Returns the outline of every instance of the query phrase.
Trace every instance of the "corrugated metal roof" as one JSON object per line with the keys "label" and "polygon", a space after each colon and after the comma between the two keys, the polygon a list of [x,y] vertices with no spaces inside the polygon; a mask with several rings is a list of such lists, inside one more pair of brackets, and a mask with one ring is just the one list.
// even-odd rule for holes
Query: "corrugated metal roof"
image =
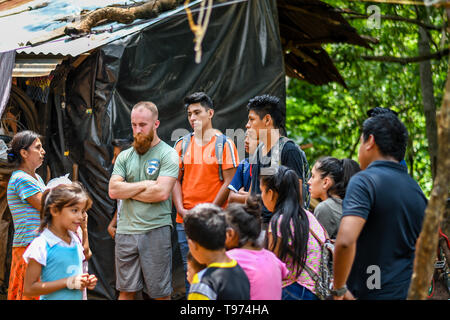
{"label": "corrugated metal roof", "polygon": [[[39,39],[46,38],[57,30],[67,26],[67,17],[73,15],[78,15],[83,10],[93,10],[97,8],[115,4],[118,5],[132,4],[132,1],[110,0],[51,0],[45,7],[0,18],[0,30],[10,30],[10,32],[0,38],[0,52],[15,50],[17,53],[74,56],[91,50],[141,30],[147,27],[171,16],[178,14],[184,10],[183,6],[168,12],[163,13],[156,18],[149,20],[137,20],[132,24],[128,25],[113,23],[92,29],[93,33],[86,36],[74,39],[68,36],[64,36],[33,47],[27,44],[34,43]],[[19,7],[6,11],[1,12],[0,16],[13,12],[21,11],[22,7]],[[24,6],[37,5],[43,1],[35,1]],[[198,4],[200,0],[192,1],[191,6]]]}
{"label": "corrugated metal roof", "polygon": [[14,77],[34,77],[47,76],[55,69],[57,65],[61,63],[63,59],[52,58],[44,59],[22,59],[16,56],[16,60],[12,75]]}

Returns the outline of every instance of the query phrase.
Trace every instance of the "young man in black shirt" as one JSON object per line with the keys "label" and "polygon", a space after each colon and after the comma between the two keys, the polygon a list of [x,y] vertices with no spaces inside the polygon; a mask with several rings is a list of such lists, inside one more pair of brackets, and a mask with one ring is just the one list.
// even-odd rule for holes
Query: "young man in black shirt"
{"label": "young man in black shirt", "polygon": [[[268,95],[264,95],[255,97],[249,101],[247,108],[249,112],[246,128],[255,132],[259,145],[253,157],[249,160],[252,165],[251,180],[251,194],[261,194],[259,180],[261,171],[268,167],[282,165],[294,170],[297,174],[299,178],[300,188],[303,198],[303,203],[306,208],[308,205],[308,191],[306,182],[309,178],[304,178],[308,170],[308,165],[303,151],[291,140],[283,136],[284,131],[283,127],[284,119],[284,115],[281,108],[281,103],[279,98]],[[263,206],[262,216],[264,230],[270,220],[272,213]]]}
{"label": "young man in black shirt", "polygon": [[332,292],[336,299],[380,299],[387,300],[406,299],[412,275],[416,241],[421,231],[427,200],[417,183],[408,174],[405,167],[399,163],[404,158],[408,137],[407,129],[394,113],[386,113],[370,117],[363,124],[358,157],[362,171],[353,176],[349,183],[343,203],[343,214],[335,245],[334,270],[334,288]]}

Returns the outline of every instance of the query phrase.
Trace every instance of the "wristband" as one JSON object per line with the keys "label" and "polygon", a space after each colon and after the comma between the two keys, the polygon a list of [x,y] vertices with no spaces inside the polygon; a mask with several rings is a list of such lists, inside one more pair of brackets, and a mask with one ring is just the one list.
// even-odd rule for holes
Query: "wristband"
{"label": "wristband", "polygon": [[67,288],[72,290],[77,289],[77,290],[81,289],[81,282],[82,276],[80,275],[76,275],[78,276],[74,276],[67,278],[66,283]]}
{"label": "wristband", "polygon": [[334,296],[339,297],[343,296],[347,291],[348,290],[346,285],[345,284],[342,288],[336,289],[331,290],[331,294]]}

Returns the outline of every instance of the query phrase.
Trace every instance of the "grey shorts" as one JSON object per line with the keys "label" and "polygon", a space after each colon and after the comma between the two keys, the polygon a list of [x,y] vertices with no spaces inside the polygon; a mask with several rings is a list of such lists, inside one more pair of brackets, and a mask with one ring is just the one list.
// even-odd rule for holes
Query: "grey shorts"
{"label": "grey shorts", "polygon": [[171,226],[165,226],[159,228],[153,229],[146,233],[142,234],[116,234],[115,241],[116,283],[116,290],[123,292],[136,292],[143,289],[151,298],[159,298],[171,295],[172,291],[172,261]]}

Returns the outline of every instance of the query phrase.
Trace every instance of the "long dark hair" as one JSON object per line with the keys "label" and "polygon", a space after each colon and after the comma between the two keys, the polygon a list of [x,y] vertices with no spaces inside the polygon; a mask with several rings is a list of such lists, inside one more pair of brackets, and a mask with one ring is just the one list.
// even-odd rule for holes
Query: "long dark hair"
{"label": "long dark hair", "polygon": [[15,164],[16,166],[21,164],[23,160],[19,150],[25,149],[26,151],[33,143],[37,138],[42,139],[42,136],[35,132],[29,130],[25,130],[18,133],[14,136],[10,144],[10,147],[7,152],[8,152],[7,158],[9,163]]}
{"label": "long dark hair", "polygon": [[251,242],[251,246],[257,247],[257,240],[261,232],[261,204],[259,196],[250,196],[247,200],[246,204],[231,203],[224,211],[225,216],[228,226],[232,228],[237,232],[239,239],[238,246],[241,247],[248,242]]}
{"label": "long dark hair", "polygon": [[92,206],[92,201],[82,185],[77,182],[72,182],[72,184],[61,184],[53,188],[46,190],[43,194],[41,201],[41,224],[39,228],[39,232],[42,232],[48,225],[52,220],[52,216],[50,210],[53,206],[57,211],[61,211],[65,207],[71,206],[81,202],[82,201],[87,201],[84,210],[87,211]]}
{"label": "long dark hair", "polygon": [[350,179],[353,175],[360,171],[359,165],[356,161],[347,158],[340,160],[336,158],[330,157],[324,157],[319,159],[316,163],[316,170],[319,171],[320,175],[323,180],[327,175],[331,177],[333,181],[333,185],[327,190],[327,195],[331,197],[335,195],[342,199],[345,197],[346,189]]}
{"label": "long dark hair", "polygon": [[[307,245],[309,237],[309,220],[301,204],[301,200],[299,184],[299,178],[295,171],[284,166],[279,166],[273,174],[265,175],[261,175],[261,188],[265,188],[265,191],[272,190],[278,194],[273,216],[271,219],[270,224],[272,231],[273,241],[272,246],[269,250],[274,251],[277,246],[278,241],[281,241],[278,253],[279,260],[286,261],[286,257],[291,257],[294,263],[296,276],[300,274],[305,264],[307,256]],[[278,219],[283,216],[280,224],[281,240],[277,233]],[[289,246],[289,240],[293,241]]]}

